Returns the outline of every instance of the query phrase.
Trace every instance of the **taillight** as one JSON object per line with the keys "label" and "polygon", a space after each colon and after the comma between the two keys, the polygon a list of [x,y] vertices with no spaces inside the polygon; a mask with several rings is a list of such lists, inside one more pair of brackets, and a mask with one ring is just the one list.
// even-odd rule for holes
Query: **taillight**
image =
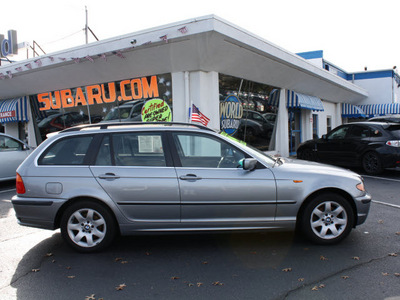
{"label": "taillight", "polygon": [[400,141],[398,140],[391,140],[393,141],[388,141],[387,140],[386,145],[394,147],[400,147]]}
{"label": "taillight", "polygon": [[16,176],[16,190],[17,194],[24,194],[26,192],[24,184],[21,176],[17,173]]}

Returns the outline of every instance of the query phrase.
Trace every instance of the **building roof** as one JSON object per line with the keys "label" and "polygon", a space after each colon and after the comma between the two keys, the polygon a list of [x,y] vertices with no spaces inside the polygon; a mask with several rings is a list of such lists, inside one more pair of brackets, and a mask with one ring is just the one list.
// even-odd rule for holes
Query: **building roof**
{"label": "building roof", "polygon": [[99,83],[103,83],[142,76],[184,71],[213,71],[291,90],[333,102],[358,102],[369,95],[365,90],[331,73],[312,64],[306,60],[220,18],[212,15],[166,25],[108,39],[6,65],[0,67],[0,75],[4,76],[0,83],[0,99],[4,99],[50,91]]}

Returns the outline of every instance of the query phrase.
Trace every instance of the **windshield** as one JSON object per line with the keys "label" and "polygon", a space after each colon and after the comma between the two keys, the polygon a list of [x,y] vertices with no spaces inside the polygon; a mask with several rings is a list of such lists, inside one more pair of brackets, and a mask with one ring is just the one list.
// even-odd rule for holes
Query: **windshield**
{"label": "windshield", "polygon": [[258,160],[262,161],[271,166],[278,160],[265,153],[240,140],[239,140],[221,132],[219,134],[227,139],[238,147],[243,149],[249,154]]}
{"label": "windshield", "polygon": [[114,120],[125,119],[129,118],[130,111],[132,107],[119,107],[119,111],[117,106],[108,113],[104,119],[105,120]]}

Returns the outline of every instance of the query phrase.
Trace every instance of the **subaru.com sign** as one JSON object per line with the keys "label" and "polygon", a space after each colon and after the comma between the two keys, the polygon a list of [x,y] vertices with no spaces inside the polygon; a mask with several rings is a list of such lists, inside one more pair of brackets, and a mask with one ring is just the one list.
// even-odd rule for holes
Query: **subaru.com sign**
{"label": "subaru.com sign", "polygon": [[17,34],[18,33],[14,30],[9,30],[7,36],[7,38],[4,37],[4,35],[0,34],[0,57],[13,56],[11,55],[18,54]]}

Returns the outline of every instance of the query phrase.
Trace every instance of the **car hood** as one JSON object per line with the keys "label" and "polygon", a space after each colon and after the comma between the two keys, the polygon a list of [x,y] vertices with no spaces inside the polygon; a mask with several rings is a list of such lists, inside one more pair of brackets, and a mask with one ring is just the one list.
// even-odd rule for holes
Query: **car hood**
{"label": "car hood", "polygon": [[304,174],[302,175],[311,174],[319,174],[322,176],[327,175],[331,176],[350,177],[354,178],[355,177],[360,177],[360,175],[350,170],[343,168],[331,165],[297,159],[283,158],[283,163],[279,165],[275,165],[275,167],[271,170],[277,175],[289,172],[295,174]]}

